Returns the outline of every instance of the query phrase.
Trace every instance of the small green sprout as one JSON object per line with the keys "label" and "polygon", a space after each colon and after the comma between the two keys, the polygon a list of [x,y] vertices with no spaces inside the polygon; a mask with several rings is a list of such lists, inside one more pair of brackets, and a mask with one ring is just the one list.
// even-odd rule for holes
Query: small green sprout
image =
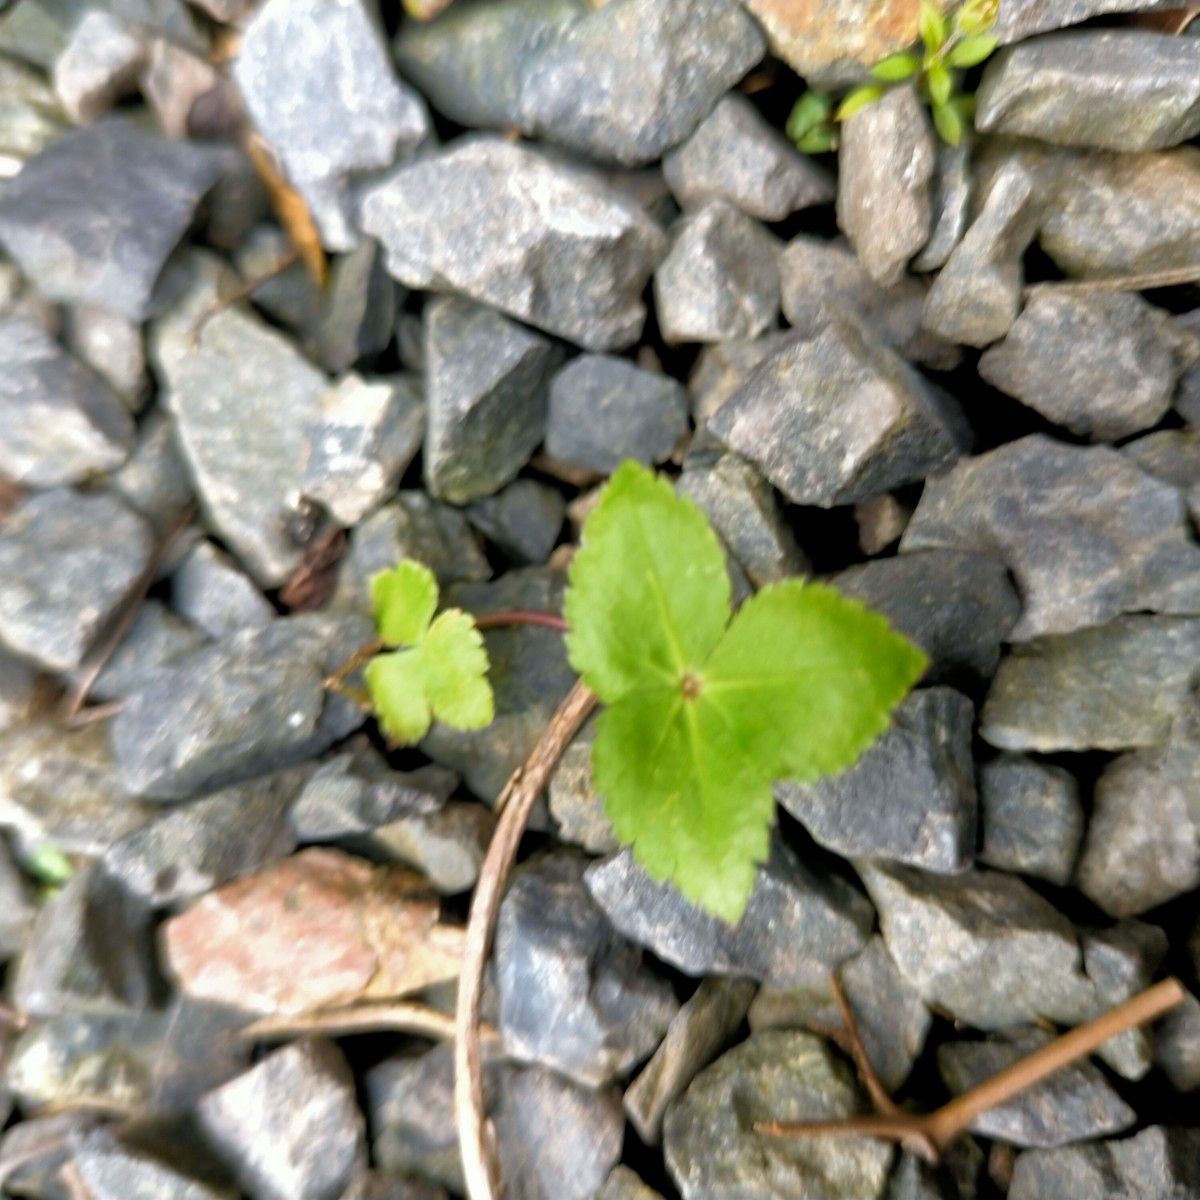
{"label": "small green sprout", "polygon": [[53,892],[64,886],[74,876],[74,867],[61,849],[52,842],[45,842],[37,846],[22,862],[23,869],[28,876],[48,891]]}

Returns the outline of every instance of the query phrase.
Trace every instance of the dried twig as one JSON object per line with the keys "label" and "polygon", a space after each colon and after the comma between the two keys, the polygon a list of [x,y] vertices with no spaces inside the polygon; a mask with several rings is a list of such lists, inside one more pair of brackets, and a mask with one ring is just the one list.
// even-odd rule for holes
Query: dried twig
{"label": "dried twig", "polygon": [[552,613],[524,610],[501,610],[495,612],[475,616],[475,624],[480,630],[515,625],[521,625],[542,627],[566,633],[568,627],[566,621],[559,615]]}
{"label": "dried twig", "polygon": [[[1200,282],[1200,263],[1187,266],[1137,274],[1120,275],[1078,280],[1066,280],[1053,284],[1055,288],[1085,293],[1120,291],[1137,291],[1178,286]],[[1035,287],[1044,285],[1034,285],[1025,287],[1026,296]]]}
{"label": "dried twig", "polygon": [[291,611],[308,612],[320,608],[328,598],[336,579],[336,569],[345,553],[348,544],[345,531],[338,527],[332,527],[314,538],[305,549],[303,559],[279,591],[279,602]]}
{"label": "dried twig", "polygon": [[844,990],[835,973],[831,973],[829,981],[832,994],[843,1021],[850,1055],[877,1112],[887,1116],[899,1115],[902,1111],[893,1101],[878,1076],[862,1041],[857,1021]]}
{"label": "dried twig", "polygon": [[578,681],[551,719],[525,763],[510,778],[500,799],[505,802],[473,895],[459,982],[455,1037],[455,1111],[467,1193],[471,1200],[498,1200],[501,1188],[494,1147],[484,1110],[483,1081],[479,1031],[484,972],[504,888],[528,818],[564,751],[595,707],[597,697]]}
{"label": "dried twig", "polygon": [[[335,1037],[378,1032],[400,1032],[445,1041],[453,1040],[455,1025],[453,1017],[429,1006],[413,1002],[394,1002],[385,1004],[375,1003],[287,1016],[267,1017],[254,1022],[240,1031],[240,1036],[247,1041],[270,1041],[317,1034]],[[497,1037],[496,1031],[484,1026],[480,1035],[488,1041]]]}
{"label": "dried twig", "polygon": [[272,206],[280,222],[317,287],[323,290],[328,276],[328,263],[314,219],[306,202],[296,189],[287,181],[262,137],[251,130],[243,139],[244,148],[255,170],[265,187]]}

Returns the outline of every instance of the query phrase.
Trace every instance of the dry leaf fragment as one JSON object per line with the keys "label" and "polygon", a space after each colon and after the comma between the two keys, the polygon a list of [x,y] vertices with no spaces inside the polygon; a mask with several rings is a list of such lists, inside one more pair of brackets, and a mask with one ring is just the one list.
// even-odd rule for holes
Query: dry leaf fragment
{"label": "dry leaf fragment", "polygon": [[328,273],[328,264],[316,225],[307,204],[299,193],[285,178],[263,139],[257,133],[249,132],[244,140],[245,148],[253,166],[263,183],[275,212],[317,287],[324,288]]}

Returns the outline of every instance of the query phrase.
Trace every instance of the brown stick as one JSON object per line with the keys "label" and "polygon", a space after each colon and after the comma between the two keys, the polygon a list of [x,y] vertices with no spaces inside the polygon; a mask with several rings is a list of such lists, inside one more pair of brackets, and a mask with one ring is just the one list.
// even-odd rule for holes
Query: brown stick
{"label": "brown stick", "polygon": [[502,810],[472,898],[459,980],[455,1032],[455,1111],[467,1193],[470,1200],[498,1200],[502,1188],[492,1140],[485,1116],[479,1030],[484,974],[502,896],[528,817],[565,749],[596,706],[596,696],[578,681],[551,719],[525,763],[510,778],[500,798]]}
{"label": "brown stick", "polygon": [[[447,1041],[454,1038],[455,1022],[452,1016],[422,1004],[411,1002],[396,1002],[387,1004],[367,1004],[287,1016],[267,1017],[254,1022],[240,1031],[240,1036],[247,1041],[270,1041],[314,1034],[323,1034],[334,1037],[377,1032],[398,1032]],[[482,1036],[490,1040],[497,1036],[494,1030],[482,1028]]]}
{"label": "brown stick", "polygon": [[475,616],[476,628],[484,629],[515,625],[536,626],[547,628],[561,632],[566,632],[568,628],[566,621],[560,616],[553,613],[524,610],[503,610]]}
{"label": "brown stick", "polygon": [[902,1115],[902,1110],[894,1103],[878,1076],[862,1041],[856,1017],[836,973],[831,973],[829,978],[830,988],[844,1024],[850,1053],[863,1083],[866,1088],[877,1113],[882,1116]]}
{"label": "brown stick", "polygon": [[[1200,263],[1188,266],[1147,273],[1079,280],[1065,280],[1052,286],[1079,292],[1135,291],[1183,285],[1200,281]],[[1029,285],[1025,290],[1027,295],[1032,287],[1041,285]]]}

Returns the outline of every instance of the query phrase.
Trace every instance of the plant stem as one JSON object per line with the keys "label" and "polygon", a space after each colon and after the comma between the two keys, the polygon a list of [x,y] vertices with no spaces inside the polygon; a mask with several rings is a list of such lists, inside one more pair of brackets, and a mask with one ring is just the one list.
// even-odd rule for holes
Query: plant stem
{"label": "plant stem", "polygon": [[[451,1040],[454,1035],[454,1020],[450,1015],[419,1003],[399,1001],[391,1003],[373,1003],[300,1014],[269,1017],[258,1020],[241,1030],[240,1035],[246,1041],[271,1041],[316,1034],[335,1037],[384,1031],[408,1033],[437,1040]],[[494,1029],[481,1031],[490,1040],[496,1036]]]}
{"label": "plant stem", "polygon": [[504,610],[475,616],[476,628],[484,629],[515,625],[537,626],[551,629],[561,632],[566,632],[568,628],[566,621],[560,616],[553,613],[524,610]]}
{"label": "plant stem", "polygon": [[596,706],[596,696],[581,682],[577,682],[554,714],[526,761],[510,778],[496,805],[502,810],[472,898],[459,979],[455,1028],[455,1112],[467,1194],[470,1200],[498,1200],[502,1189],[493,1138],[486,1122],[480,1042],[480,1014],[485,969],[504,888],[530,814],[563,752]]}

